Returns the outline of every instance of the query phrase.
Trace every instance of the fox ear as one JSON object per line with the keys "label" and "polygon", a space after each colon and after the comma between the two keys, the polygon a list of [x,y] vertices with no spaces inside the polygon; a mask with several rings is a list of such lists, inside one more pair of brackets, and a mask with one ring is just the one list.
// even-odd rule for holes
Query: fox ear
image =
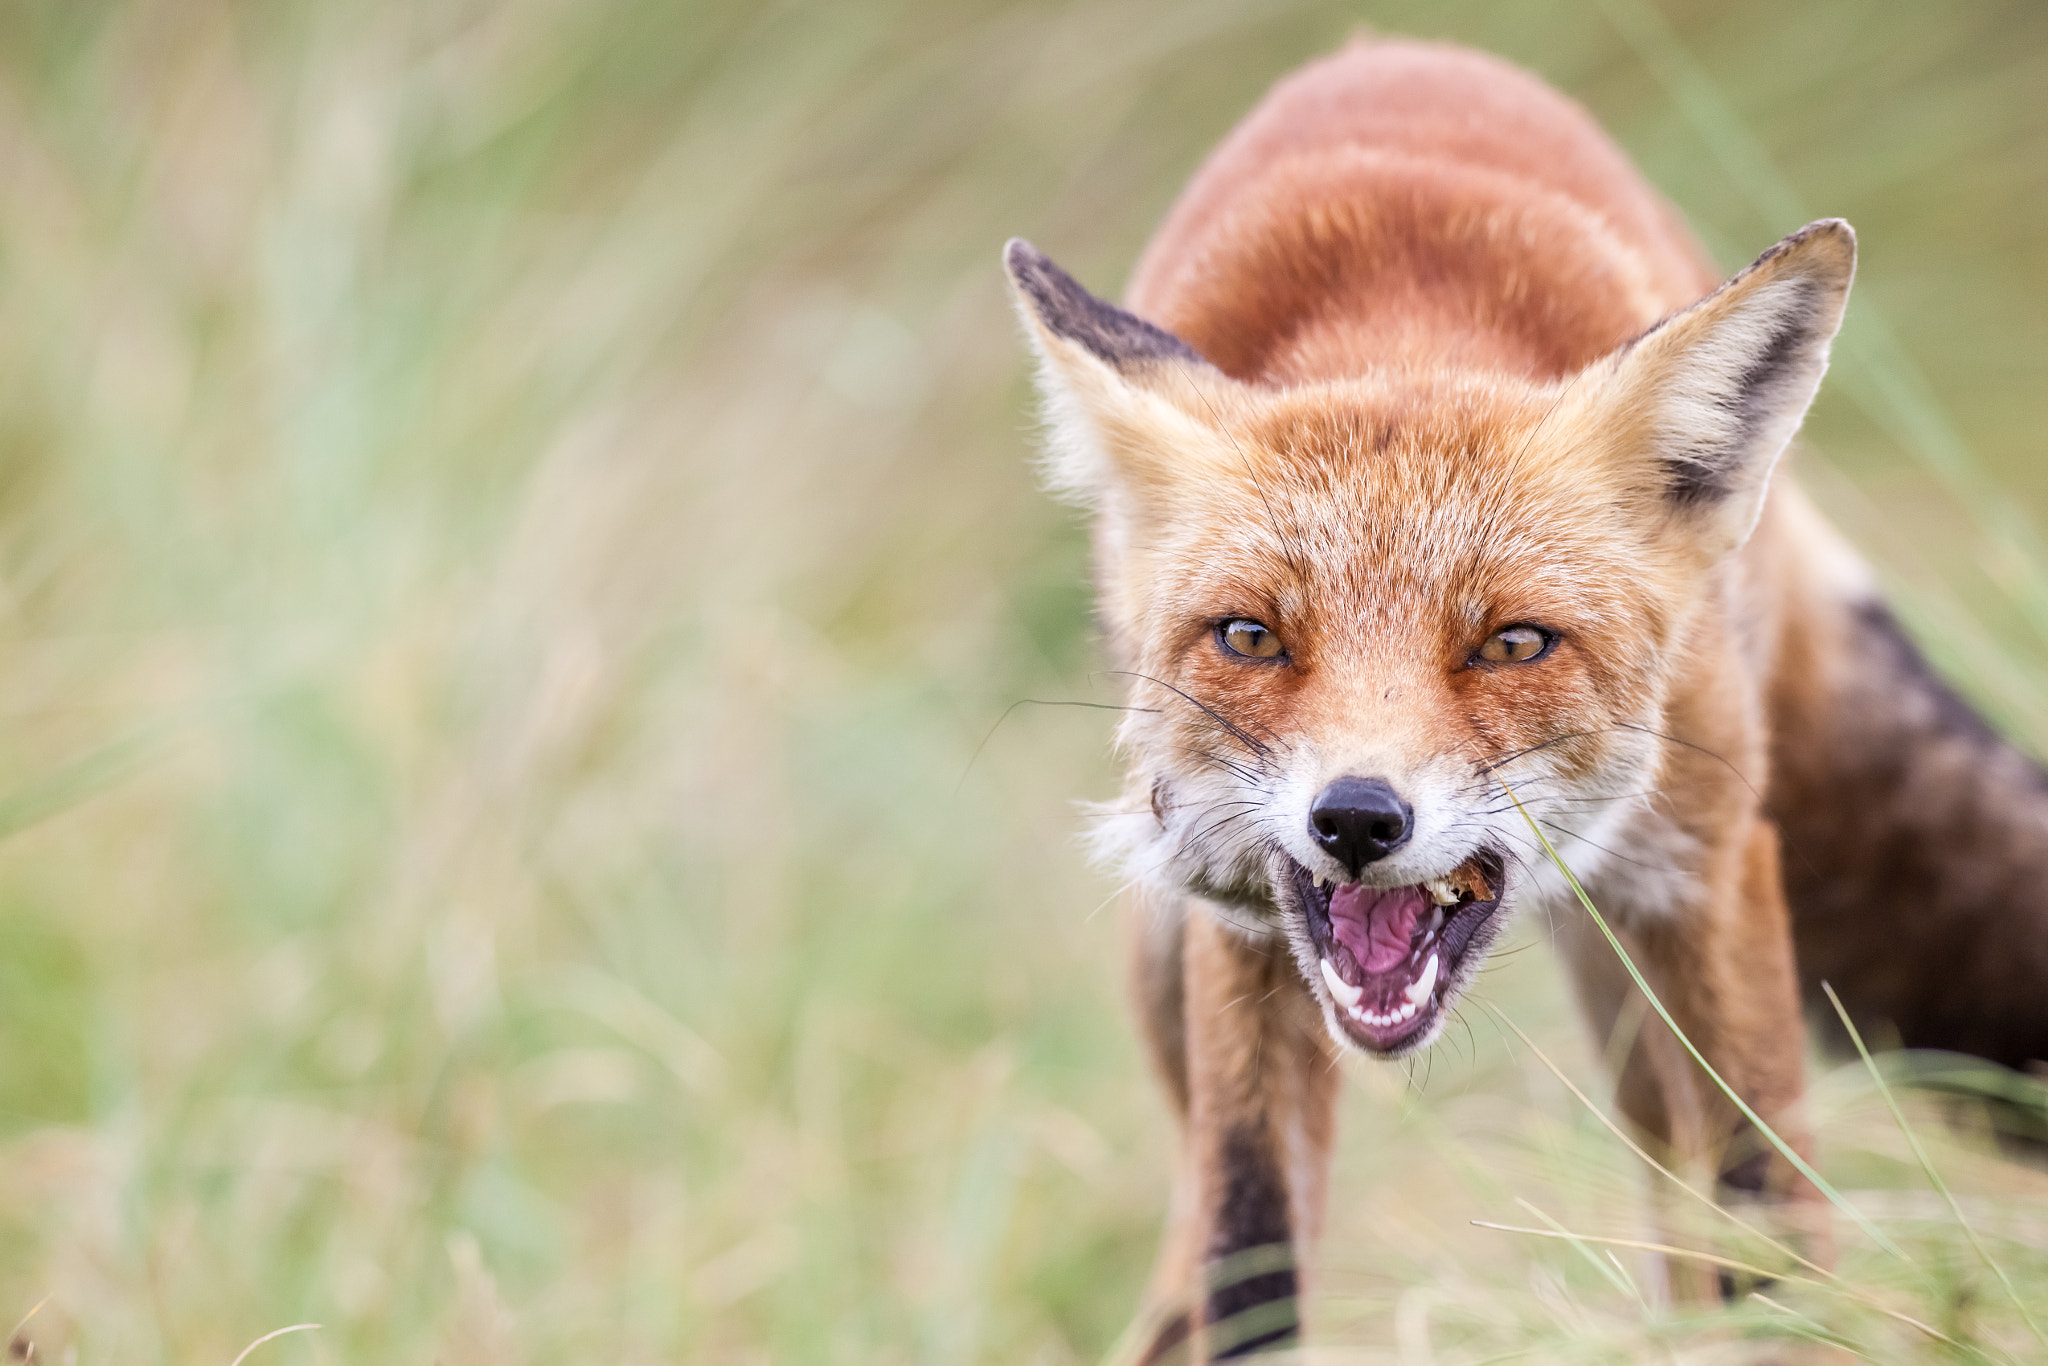
{"label": "fox ear", "polygon": [[1806,414],[1827,366],[1830,344],[1840,325],[1855,266],[1855,235],[1847,222],[1833,218],[1810,224],[1782,240],[1699,304],[1674,315],[1612,357],[1606,383],[1600,386],[1601,424],[1619,456],[1637,466],[1637,486],[1647,483],[1672,515],[1692,529],[1709,558],[1717,558],[1743,543],[1756,523],[1773,468]]}
{"label": "fox ear", "polygon": [[1141,505],[1209,462],[1227,459],[1225,439],[1217,426],[1239,387],[1174,334],[1094,296],[1027,241],[1012,238],[1003,256],[1020,315],[1040,362],[1038,380],[1049,430],[1045,475],[1055,491],[1089,505],[1122,492]]}

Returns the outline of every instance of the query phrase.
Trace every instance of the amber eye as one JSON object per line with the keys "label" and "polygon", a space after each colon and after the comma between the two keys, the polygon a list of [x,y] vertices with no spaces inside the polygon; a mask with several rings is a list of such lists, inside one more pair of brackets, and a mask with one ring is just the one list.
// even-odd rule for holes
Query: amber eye
{"label": "amber eye", "polygon": [[1283,651],[1278,637],[1261,623],[1248,619],[1231,619],[1218,626],[1218,639],[1229,653],[1252,658],[1271,659],[1279,657]]}
{"label": "amber eye", "polygon": [[1489,663],[1504,664],[1528,662],[1547,652],[1556,637],[1539,627],[1527,624],[1517,624],[1506,627],[1490,636],[1479,649],[1479,658]]}

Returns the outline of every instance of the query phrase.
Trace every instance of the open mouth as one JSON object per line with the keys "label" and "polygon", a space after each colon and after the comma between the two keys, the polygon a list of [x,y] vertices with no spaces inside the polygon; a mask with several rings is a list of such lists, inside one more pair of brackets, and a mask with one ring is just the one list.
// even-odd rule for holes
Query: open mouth
{"label": "open mouth", "polygon": [[1461,979],[1460,970],[1499,908],[1504,870],[1501,858],[1482,851],[1443,877],[1408,886],[1377,888],[1358,883],[1319,883],[1307,869],[1296,864],[1292,872],[1324,985],[1346,1030],[1358,1045],[1374,1053],[1395,1054],[1426,1040]]}

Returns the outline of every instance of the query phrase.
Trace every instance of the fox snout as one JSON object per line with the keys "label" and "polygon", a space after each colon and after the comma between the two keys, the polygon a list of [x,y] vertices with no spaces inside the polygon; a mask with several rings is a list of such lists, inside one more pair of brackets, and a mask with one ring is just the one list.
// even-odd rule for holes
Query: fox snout
{"label": "fox snout", "polygon": [[1385,858],[1408,842],[1414,830],[1414,811],[1384,778],[1339,777],[1323,789],[1312,803],[1309,823],[1313,840],[1356,879],[1365,866]]}

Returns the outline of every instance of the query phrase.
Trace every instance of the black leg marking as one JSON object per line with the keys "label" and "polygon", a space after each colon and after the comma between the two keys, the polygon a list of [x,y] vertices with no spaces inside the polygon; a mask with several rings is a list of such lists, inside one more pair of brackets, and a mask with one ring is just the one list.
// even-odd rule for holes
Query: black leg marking
{"label": "black leg marking", "polygon": [[[1723,1167],[1717,1178],[1718,1187],[1723,1191],[1738,1192],[1751,1199],[1764,1197],[1774,1152],[1760,1146],[1761,1139],[1745,1125],[1737,1132],[1737,1146],[1753,1148],[1747,1155]],[[1777,1283],[1775,1278],[1753,1276],[1746,1273],[1736,1273],[1724,1268],[1717,1273],[1721,1298],[1726,1303],[1732,1303],[1756,1291],[1768,1292]]]}
{"label": "black leg marking", "polygon": [[1719,1174],[1718,1183],[1723,1188],[1739,1191],[1751,1196],[1764,1194],[1772,1155],[1769,1150],[1759,1150],[1724,1168]]}
{"label": "black leg marking", "polygon": [[1294,1263],[1287,1193],[1268,1132],[1262,1126],[1236,1128],[1225,1135],[1220,1151],[1222,1188],[1208,1254],[1206,1316],[1211,1360],[1227,1360],[1295,1343],[1299,1338],[1298,1279]]}

